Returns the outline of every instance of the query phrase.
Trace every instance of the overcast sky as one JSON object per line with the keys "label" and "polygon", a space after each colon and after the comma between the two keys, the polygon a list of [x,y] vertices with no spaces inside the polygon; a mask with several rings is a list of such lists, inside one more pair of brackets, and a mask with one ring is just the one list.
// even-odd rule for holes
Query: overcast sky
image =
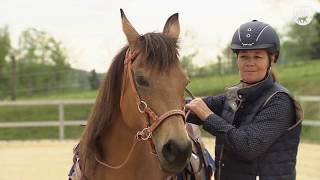
{"label": "overcast sky", "polygon": [[157,32],[161,31],[167,18],[174,13],[178,12],[181,28],[181,54],[187,54],[195,50],[199,51],[194,63],[201,65],[213,60],[230,41],[235,30],[243,23],[255,19],[266,22],[277,29],[280,33],[285,32],[285,25],[293,20],[295,8],[306,5],[313,7],[316,11],[320,12],[320,5],[318,0],[243,0],[239,1],[223,0],[216,1],[210,0],[116,0],[112,1],[108,0],[0,0],[0,27],[8,24],[12,37],[13,45],[16,46],[18,37],[22,31],[29,27],[33,27],[47,32],[62,42],[68,51],[70,63],[72,67],[80,69],[89,70],[95,69],[99,72],[105,72],[114,56],[122,46],[126,45],[126,40],[121,28],[120,14],[119,9],[123,8],[128,18],[140,34],[153,31]]}

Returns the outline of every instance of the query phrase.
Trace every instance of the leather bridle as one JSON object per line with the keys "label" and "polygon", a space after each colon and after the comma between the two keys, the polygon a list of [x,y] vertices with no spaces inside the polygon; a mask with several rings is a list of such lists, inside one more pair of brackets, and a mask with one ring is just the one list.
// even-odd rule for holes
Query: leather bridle
{"label": "leather bridle", "polygon": [[124,90],[127,77],[128,76],[130,83],[131,90],[133,91],[136,100],[137,106],[138,111],[142,114],[148,115],[146,116],[150,118],[146,118],[145,124],[145,128],[137,133],[137,138],[140,140],[146,140],[151,139],[152,135],[152,134],[159,126],[162,122],[172,116],[182,116],[182,117],[185,123],[185,112],[182,110],[176,109],[168,111],[160,116],[159,116],[148,106],[147,102],[143,101],[138,94],[133,75],[132,64],[138,54],[137,51],[132,51],[128,49],[126,53],[126,56],[124,62],[124,71],[122,83],[122,86],[120,102],[120,106],[121,108],[123,102]]}
{"label": "leather bridle", "polygon": [[119,169],[125,165],[129,160],[135,146],[137,142],[142,141],[149,141],[152,153],[156,155],[156,151],[155,150],[154,145],[151,139],[152,137],[152,133],[158,128],[161,123],[167,119],[172,116],[181,116],[185,124],[186,116],[184,110],[177,109],[171,110],[159,116],[148,106],[147,102],[143,101],[140,97],[137,91],[134,78],[133,76],[134,74],[132,67],[132,64],[138,55],[138,51],[133,51],[128,48],[125,57],[124,62],[124,66],[122,82],[122,86],[120,100],[120,109],[122,106],[126,81],[128,78],[130,82],[130,86],[136,100],[137,106],[138,111],[142,114],[146,115],[147,117],[145,121],[145,127],[141,130],[136,133],[133,144],[130,150],[126,159],[121,164],[116,166],[105,163],[101,161],[95,156],[97,162],[109,168],[114,169]]}

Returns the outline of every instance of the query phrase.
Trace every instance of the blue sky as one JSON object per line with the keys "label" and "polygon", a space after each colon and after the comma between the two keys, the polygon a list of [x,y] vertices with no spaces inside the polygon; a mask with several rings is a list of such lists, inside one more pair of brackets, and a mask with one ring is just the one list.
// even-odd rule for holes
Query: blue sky
{"label": "blue sky", "polygon": [[198,50],[198,54],[195,59],[194,63],[198,65],[202,65],[213,60],[230,41],[234,32],[238,26],[245,22],[255,19],[266,22],[270,24],[282,33],[286,31],[285,25],[294,19],[294,8],[305,5],[313,7],[316,11],[320,11],[320,5],[318,0],[244,0],[240,1],[222,0],[217,1],[211,0],[199,0],[195,1],[179,0],[116,0],[112,1],[106,0],[0,0],[0,26],[8,25],[12,36],[13,45],[16,46],[18,37],[21,31],[29,27],[33,27],[48,32],[57,39],[63,42],[69,53],[69,60],[71,65],[75,68],[88,70],[95,69],[99,72],[105,72],[110,64],[112,58],[117,52],[127,42],[122,32],[119,9],[123,8],[127,16],[137,30],[141,34],[152,31],[161,31],[167,18],[174,13],[178,12],[180,16],[181,34],[181,54],[183,55]]}

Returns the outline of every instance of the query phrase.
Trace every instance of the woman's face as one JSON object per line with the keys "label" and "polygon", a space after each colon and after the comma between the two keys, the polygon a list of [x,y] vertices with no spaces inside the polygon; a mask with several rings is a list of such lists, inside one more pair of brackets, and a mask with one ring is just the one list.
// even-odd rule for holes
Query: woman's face
{"label": "woman's face", "polygon": [[254,83],[261,80],[265,77],[269,64],[268,54],[266,50],[240,50],[238,54],[238,62],[237,60],[240,75],[241,79],[245,82],[250,83],[248,84]]}

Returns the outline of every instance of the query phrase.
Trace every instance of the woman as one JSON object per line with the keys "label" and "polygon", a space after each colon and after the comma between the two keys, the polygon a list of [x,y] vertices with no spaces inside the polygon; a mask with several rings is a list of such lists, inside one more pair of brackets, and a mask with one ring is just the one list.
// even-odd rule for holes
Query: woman
{"label": "woman", "polygon": [[186,104],[186,108],[194,113],[186,120],[192,123],[202,125],[204,129],[216,137],[215,156],[216,163],[215,180],[294,180],[296,176],[295,166],[298,146],[300,138],[302,112],[300,107],[285,88],[277,82],[271,70],[272,65],[277,62],[280,50],[280,44],[278,36],[273,28],[270,25],[254,20],[240,26],[235,33],[232,40],[231,48],[237,55],[237,62],[241,81],[238,85],[228,88],[223,95],[203,98],[204,99],[197,98]]}

